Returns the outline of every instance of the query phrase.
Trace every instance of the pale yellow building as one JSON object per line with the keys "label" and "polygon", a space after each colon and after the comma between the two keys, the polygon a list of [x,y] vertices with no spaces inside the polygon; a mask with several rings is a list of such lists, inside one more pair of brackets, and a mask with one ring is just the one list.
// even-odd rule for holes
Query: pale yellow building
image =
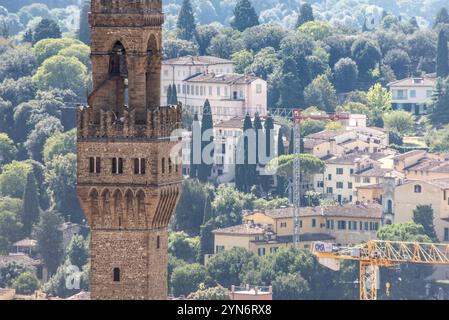
{"label": "pale yellow building", "polygon": [[[382,223],[382,208],[379,204],[365,205],[347,204],[343,205],[301,208],[300,219],[300,247],[309,249],[313,241],[322,241],[344,245],[353,244],[375,239],[377,231]],[[243,247],[261,256],[276,252],[281,248],[292,246],[293,242],[293,207],[279,209],[253,212],[244,217],[245,224],[219,229],[213,231],[214,236],[215,254],[236,247]]]}

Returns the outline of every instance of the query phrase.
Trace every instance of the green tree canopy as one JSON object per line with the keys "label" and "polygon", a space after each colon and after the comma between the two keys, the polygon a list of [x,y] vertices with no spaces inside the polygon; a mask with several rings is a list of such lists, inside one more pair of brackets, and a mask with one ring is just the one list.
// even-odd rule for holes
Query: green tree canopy
{"label": "green tree canopy", "polygon": [[230,300],[230,294],[229,290],[219,285],[215,287],[211,287],[207,288],[204,284],[200,284],[199,289],[195,292],[191,293],[188,297],[188,299],[195,300]]}
{"label": "green tree canopy", "polygon": [[18,216],[12,212],[4,211],[0,211],[0,253],[4,254],[8,253],[11,246],[14,242],[20,240],[21,234],[22,225]]}
{"label": "green tree canopy", "polygon": [[10,139],[8,135],[0,132],[0,167],[5,164],[9,163],[16,158],[18,150],[17,149],[12,139]]}
{"label": "green tree canopy", "polygon": [[34,294],[35,291],[39,289],[41,285],[35,274],[35,273],[30,272],[26,272],[21,274],[16,278],[14,280],[12,283],[12,288],[15,289],[17,294],[29,295]]}
{"label": "green tree canopy", "polygon": [[226,288],[230,288],[233,285],[238,285],[242,284],[244,274],[257,267],[258,259],[256,255],[246,249],[236,247],[231,250],[222,252],[211,257],[206,263],[207,275],[218,284]]}
{"label": "green tree canopy", "polygon": [[194,39],[196,31],[195,22],[193,11],[190,0],[183,0],[180,12],[178,17],[177,24],[178,31],[180,39],[190,41]]}
{"label": "green tree canopy", "polygon": [[233,12],[234,16],[231,22],[231,26],[235,29],[240,31],[244,31],[246,29],[254,26],[259,25],[259,18],[254,8],[249,0],[239,0],[236,5]]}
{"label": "green tree canopy", "polygon": [[174,232],[170,233],[169,237],[169,241],[168,252],[175,257],[186,261],[191,263],[195,262],[198,255],[199,245],[199,237],[190,237],[184,232],[180,231],[178,232]]}
{"label": "green tree canopy", "polygon": [[296,24],[296,28],[298,28],[307,22],[312,21],[314,21],[314,18],[312,6],[308,3],[302,3],[300,7],[298,16]]}
{"label": "green tree canopy", "polygon": [[37,43],[39,41],[43,39],[54,38],[61,38],[61,31],[58,24],[54,21],[49,19],[42,19],[38,25],[36,27],[33,34],[33,43]]}
{"label": "green tree canopy", "polygon": [[61,156],[65,155],[69,153],[76,153],[76,129],[72,129],[72,130],[62,133],[59,132],[53,135],[46,140],[43,150],[43,157],[44,163],[48,163],[56,156]]}
{"label": "green tree canopy", "polygon": [[67,253],[69,261],[74,265],[82,269],[86,264],[88,260],[89,256],[89,245],[86,241],[82,235],[73,235],[72,239],[67,248]]}
{"label": "green tree canopy", "polygon": [[432,102],[428,109],[429,114],[429,118],[434,126],[440,126],[449,123],[449,77],[445,78],[438,78],[432,98]]}
{"label": "green tree canopy", "polygon": [[336,91],[332,84],[328,79],[326,75],[320,75],[312,81],[312,83],[307,86],[304,91],[304,99],[307,106],[315,106],[324,111],[329,112],[334,112],[336,107],[338,103],[338,99],[336,93]]}
{"label": "green tree canopy", "polygon": [[436,63],[436,71],[437,77],[448,77],[449,75],[449,62],[448,43],[448,39],[444,30],[440,30],[439,34],[438,35],[437,50]]}
{"label": "green tree canopy", "polygon": [[434,221],[434,213],[433,209],[431,205],[418,205],[413,212],[413,221],[417,224],[422,225],[425,234],[434,242],[438,242],[438,238],[435,230]]}
{"label": "green tree canopy", "polygon": [[382,115],[386,112],[390,111],[392,107],[392,95],[387,89],[382,87],[380,83],[376,83],[373,87],[372,86],[366,95],[367,103],[367,107],[372,111],[373,119],[373,124],[380,127],[383,127]]}
{"label": "green tree canopy", "polygon": [[395,111],[391,111],[387,113],[384,113],[383,118],[384,123],[387,128],[398,133],[403,136],[407,134],[413,133],[414,123],[415,125],[415,119],[414,115],[409,112],[401,110],[397,110]]}
{"label": "green tree canopy", "polygon": [[47,164],[47,168],[45,178],[49,190],[53,196],[55,209],[62,213],[66,217],[70,215],[72,221],[79,223],[85,218],[81,210],[76,194],[76,155],[72,153],[69,153],[63,156],[55,156],[51,162]]}
{"label": "green tree canopy", "polygon": [[191,293],[195,292],[199,289],[199,285],[205,281],[206,277],[206,270],[204,266],[199,264],[188,264],[180,266],[174,269],[171,278],[171,283],[172,291],[175,296],[179,296],[182,295],[187,296]]}
{"label": "green tree canopy", "polygon": [[270,161],[268,165],[270,171],[275,169],[276,175],[286,178],[291,178],[293,170],[293,162],[295,157],[299,157],[301,165],[301,173],[304,175],[311,175],[321,173],[324,171],[325,166],[324,162],[315,156],[310,154],[303,154],[295,155],[292,154],[288,155],[283,155],[277,158]]}
{"label": "green tree canopy", "polygon": [[36,180],[32,169],[27,176],[27,180],[23,196],[23,204],[21,212],[21,216],[23,227],[23,233],[26,237],[30,235],[34,224],[36,224],[39,220],[40,213],[38,192],[36,184]]}
{"label": "green tree canopy", "polygon": [[60,215],[54,211],[46,211],[41,214],[40,220],[33,231],[34,237],[37,241],[38,245],[38,251],[42,257],[45,265],[50,273],[51,274],[55,273],[62,260],[62,231],[59,229],[63,221]]}
{"label": "green tree canopy", "polygon": [[31,165],[25,162],[21,161],[14,161],[10,163],[3,166],[2,171],[0,175],[0,194],[4,196],[10,196],[14,198],[22,198],[24,192],[28,174],[32,169]]}
{"label": "green tree canopy", "polygon": [[197,236],[200,232],[200,227],[202,223],[206,207],[206,200],[210,202],[213,199],[208,199],[205,185],[195,179],[186,179],[183,181],[182,188],[183,192],[177,206],[174,218],[172,222],[172,228],[176,231],[183,231],[192,236]]}
{"label": "green tree canopy", "polygon": [[348,58],[342,58],[336,63],[334,67],[333,78],[333,82],[336,88],[340,92],[349,92],[353,90],[358,77],[358,68],[356,63],[352,59]]}
{"label": "green tree canopy", "polygon": [[38,69],[36,73],[33,77],[33,80],[39,89],[44,90],[54,89],[56,88],[66,90],[71,90],[81,98],[85,93],[87,82],[87,67],[75,57],[66,57],[61,55],[57,55],[46,59]]}

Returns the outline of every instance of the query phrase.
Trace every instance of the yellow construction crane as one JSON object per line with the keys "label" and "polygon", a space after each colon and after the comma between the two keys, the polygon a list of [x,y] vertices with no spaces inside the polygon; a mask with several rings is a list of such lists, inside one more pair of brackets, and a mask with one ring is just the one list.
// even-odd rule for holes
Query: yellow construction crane
{"label": "yellow construction crane", "polygon": [[[372,240],[362,244],[350,247],[340,247],[330,243],[320,242],[313,243],[312,248],[312,252],[318,259],[319,263],[335,271],[340,270],[340,260],[352,260],[359,261],[360,265],[360,275],[359,279],[360,291],[360,300],[377,300],[377,290],[379,287],[379,267],[393,267],[402,263],[407,263],[437,265],[449,265],[449,244],[408,242],[392,241]],[[387,291],[390,289],[387,283]]]}

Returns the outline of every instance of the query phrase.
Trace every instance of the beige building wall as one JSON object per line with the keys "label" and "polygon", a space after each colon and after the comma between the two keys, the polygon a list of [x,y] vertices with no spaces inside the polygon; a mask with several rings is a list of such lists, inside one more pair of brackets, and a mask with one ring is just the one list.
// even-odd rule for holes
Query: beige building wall
{"label": "beige building wall", "polygon": [[[396,223],[400,222],[413,221],[413,210],[415,210],[418,205],[432,205],[434,212],[434,223],[437,236],[440,242],[448,242],[449,239],[445,239],[445,229],[449,230],[449,222],[440,219],[449,217],[449,204],[447,199],[449,195],[449,191],[446,191],[446,196],[444,195],[444,191],[438,187],[430,184],[424,181],[413,181],[396,187],[395,194],[395,203],[394,222]],[[421,193],[415,193],[415,185],[420,185],[422,189]]]}
{"label": "beige building wall", "polygon": [[214,236],[214,252],[216,253],[221,250],[226,251],[230,250],[235,247],[241,247],[250,250],[250,241],[256,240],[258,237],[263,238],[263,234],[257,235],[249,235],[227,234],[217,234],[217,232]]}

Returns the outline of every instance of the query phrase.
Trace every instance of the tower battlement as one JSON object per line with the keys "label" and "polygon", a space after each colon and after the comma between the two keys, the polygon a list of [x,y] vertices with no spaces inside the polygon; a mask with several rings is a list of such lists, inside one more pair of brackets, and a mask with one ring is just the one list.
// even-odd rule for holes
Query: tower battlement
{"label": "tower battlement", "polygon": [[115,112],[109,109],[100,111],[99,121],[95,124],[95,119],[92,107],[82,107],[78,109],[77,116],[77,136],[78,140],[91,139],[105,139],[110,138],[117,139],[124,138],[128,139],[132,138],[139,139],[153,139],[166,137],[170,137],[173,131],[181,128],[182,124],[182,107],[180,105],[176,106],[160,107],[152,110],[148,109],[145,121],[136,121],[136,110],[125,108],[121,117],[117,116]]}

